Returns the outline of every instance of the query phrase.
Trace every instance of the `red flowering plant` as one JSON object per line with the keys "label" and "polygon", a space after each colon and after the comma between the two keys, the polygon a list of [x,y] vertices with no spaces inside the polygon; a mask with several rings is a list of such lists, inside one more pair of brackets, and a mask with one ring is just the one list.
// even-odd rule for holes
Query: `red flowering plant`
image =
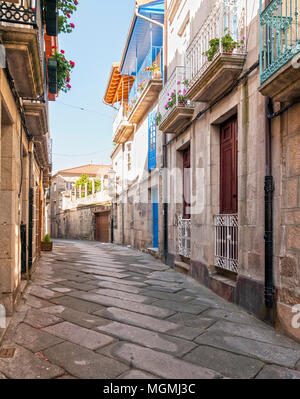
{"label": "red flowering plant", "polygon": [[154,63],[150,66],[145,67],[144,71],[142,72],[149,72],[151,71],[152,73],[158,71],[160,71],[160,67],[158,66],[156,62],[152,62]]}
{"label": "red flowering plant", "polygon": [[75,66],[75,63],[72,61],[68,61],[65,57],[65,53],[62,49],[59,53],[54,45],[53,49],[52,47],[53,52],[54,53],[50,54],[50,58],[55,58],[57,61],[58,68],[57,69],[57,80],[58,90],[60,90],[64,92],[68,92],[71,88],[70,81],[70,74]]}
{"label": "red flowering plant", "polygon": [[76,0],[58,0],[58,7],[60,15],[59,16],[59,32],[67,33],[71,33],[75,27],[74,23],[70,22],[71,17],[74,12],[77,11],[78,1]]}

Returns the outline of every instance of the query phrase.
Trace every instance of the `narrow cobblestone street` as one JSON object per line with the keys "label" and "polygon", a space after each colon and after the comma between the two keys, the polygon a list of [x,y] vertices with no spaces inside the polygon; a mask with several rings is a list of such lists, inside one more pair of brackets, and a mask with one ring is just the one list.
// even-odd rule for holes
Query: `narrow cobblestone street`
{"label": "narrow cobblestone street", "polygon": [[127,248],[90,242],[55,241],[53,253],[43,256],[2,341],[2,348],[16,348],[14,358],[0,360],[0,378],[45,378],[49,379],[58,378],[147,378],[194,379],[235,378],[300,378],[300,345],[234,306],[228,303],[194,281],[164,265],[150,256]]}

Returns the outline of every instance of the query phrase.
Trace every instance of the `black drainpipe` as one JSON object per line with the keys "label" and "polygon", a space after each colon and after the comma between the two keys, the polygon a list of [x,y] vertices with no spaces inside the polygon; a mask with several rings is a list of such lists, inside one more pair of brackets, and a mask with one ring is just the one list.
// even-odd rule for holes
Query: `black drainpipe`
{"label": "black drainpipe", "polygon": [[273,317],[270,311],[274,306],[274,288],[273,265],[273,208],[274,186],[274,180],[272,174],[272,121],[271,117],[273,114],[273,103],[270,97],[266,97],[265,101],[266,117],[266,134],[265,138],[266,142],[266,172],[264,188],[265,192],[265,233],[264,237],[265,241],[265,304],[268,311],[266,316],[272,321]]}

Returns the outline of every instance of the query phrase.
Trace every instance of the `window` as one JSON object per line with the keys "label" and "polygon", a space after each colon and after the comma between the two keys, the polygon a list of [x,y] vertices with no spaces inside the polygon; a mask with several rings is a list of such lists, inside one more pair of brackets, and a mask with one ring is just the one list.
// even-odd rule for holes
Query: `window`
{"label": "window", "polygon": [[127,167],[128,171],[130,171],[132,166],[131,153],[131,143],[129,144],[127,144],[126,152],[127,156]]}
{"label": "window", "polygon": [[148,114],[148,124],[149,138],[148,159],[148,170],[150,171],[156,168],[156,125],[157,111],[155,110]]}

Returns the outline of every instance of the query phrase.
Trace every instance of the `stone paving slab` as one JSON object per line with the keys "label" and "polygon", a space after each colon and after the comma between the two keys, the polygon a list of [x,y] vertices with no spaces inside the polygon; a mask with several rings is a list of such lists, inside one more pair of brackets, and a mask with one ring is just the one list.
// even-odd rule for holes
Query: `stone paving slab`
{"label": "stone paving slab", "polygon": [[[202,316],[210,318],[221,319],[222,319],[233,322],[244,324],[249,324],[253,326],[262,328],[269,329],[269,326],[261,321],[246,313],[247,312],[242,312],[242,310],[233,312],[223,309],[209,309],[204,312],[203,312]],[[193,306],[197,306],[196,304]]]}
{"label": "stone paving slab", "polygon": [[[64,296],[62,297],[53,299],[52,302],[57,305],[60,305],[71,308],[78,311],[86,313],[91,314],[97,311],[104,309],[104,307],[98,304],[92,302],[79,299],[69,296]],[[46,304],[49,306],[49,303]]]}
{"label": "stone paving slab", "polygon": [[195,340],[198,344],[211,346],[232,352],[238,354],[247,355],[259,359],[268,363],[294,368],[300,357],[300,350],[292,349],[257,341],[236,336],[229,336],[219,332],[207,331],[201,335]]}
{"label": "stone paving slab", "polygon": [[55,315],[61,318],[59,320],[63,319],[79,326],[87,328],[93,328],[100,325],[105,325],[109,322],[105,319],[86,313],[77,311],[71,308],[66,307],[61,305],[56,306],[52,306],[47,308],[43,308],[42,311],[51,314]]}
{"label": "stone paving slab", "polygon": [[[146,304],[141,304],[141,303],[123,300],[117,298],[109,297],[102,296],[98,294],[83,293],[77,292],[79,293],[72,293],[71,295],[77,298],[96,303],[109,307],[116,307],[143,314],[153,316],[160,318],[165,318],[175,313],[175,311],[168,309]],[[98,312],[94,312],[95,315],[98,315]]]}
{"label": "stone paving slab", "polygon": [[35,328],[39,329],[45,327],[61,322],[62,322],[62,319],[56,316],[49,314],[46,313],[38,309],[31,309],[26,313],[26,317],[24,318],[24,322]]}
{"label": "stone paving slab", "polygon": [[208,306],[199,304],[198,306],[187,303],[172,302],[165,300],[160,300],[155,302],[155,306],[171,309],[177,312],[188,313],[195,314],[193,315],[198,315],[203,312],[208,308],[206,307]]}
{"label": "stone paving slab", "polygon": [[93,331],[87,329],[74,324],[69,322],[63,322],[52,326],[46,327],[41,331],[45,331],[60,338],[64,340],[69,341],[84,347],[88,349],[94,350],[107,345],[115,341],[110,337],[106,335]]}
{"label": "stone paving slab", "polygon": [[260,372],[256,377],[256,379],[300,379],[300,372],[286,368],[285,368],[277,366],[266,365]]}
{"label": "stone paving slab", "polygon": [[105,288],[122,291],[129,293],[135,294],[139,294],[141,290],[142,289],[133,286],[122,284],[106,281],[100,282],[99,280],[98,285],[100,287]]}
{"label": "stone paving slab", "polygon": [[149,304],[153,302],[153,299],[145,296],[135,294],[127,293],[127,292],[110,289],[98,289],[92,291],[97,294],[106,296],[120,299],[135,302]]}
{"label": "stone paving slab", "polygon": [[52,364],[33,353],[17,345],[14,357],[9,359],[0,359],[0,370],[7,378],[14,379],[42,379],[59,377],[60,375],[64,374],[64,370],[56,365]]}
{"label": "stone paving slab", "polygon": [[185,356],[184,355],[184,360],[214,370],[227,377],[234,378],[249,379],[255,377],[257,373],[261,370],[264,365],[264,363],[258,360],[244,356],[235,354],[218,349],[205,346],[200,346]]}
{"label": "stone paving slab", "polygon": [[83,379],[110,379],[115,378],[122,374],[130,368],[119,361],[103,356],[87,349],[69,342],[65,342],[44,351],[45,356],[53,363],[59,364],[68,372],[75,377]]}
{"label": "stone paving slab", "polygon": [[[14,374],[24,377],[39,375],[46,378],[72,379],[77,378],[205,378],[265,378],[290,379],[300,377],[300,345],[232,304],[227,302],[193,280],[164,265],[149,255],[126,248],[93,242],[60,241],[55,243],[53,252],[44,255],[25,292],[5,334],[2,345],[21,349],[23,360],[19,362],[18,356],[9,360],[12,368],[23,367]],[[39,374],[39,362],[52,366],[47,370],[42,368]],[[14,378],[12,374],[8,375],[0,368],[0,377]]]}
{"label": "stone paving slab", "polygon": [[181,295],[182,296],[176,295],[173,294],[175,293],[164,292],[160,290],[153,290],[153,287],[145,288],[141,289],[140,294],[143,295],[152,297],[158,299],[174,301],[179,302],[189,302],[194,298],[190,296],[189,297]]}
{"label": "stone paving slab", "polygon": [[120,375],[119,379],[128,379],[132,380],[137,379],[148,380],[155,379],[159,379],[159,377],[155,376],[145,372],[143,372],[139,370],[134,370],[134,369],[124,373],[121,377]]}
{"label": "stone paving slab", "polygon": [[158,350],[164,352],[175,354],[175,355],[180,357],[187,353],[196,347],[194,343],[181,339],[161,334],[140,328],[116,322],[113,322],[105,326],[101,326],[97,327],[97,330],[111,335],[116,338],[141,345],[149,348]]}
{"label": "stone paving slab", "polygon": [[46,299],[56,298],[61,296],[64,294],[59,293],[55,293],[55,292],[43,287],[37,286],[32,285],[30,293],[35,296],[44,299],[48,300]]}
{"label": "stone paving slab", "polygon": [[115,347],[114,352],[115,356],[133,367],[140,369],[163,378],[187,380],[192,379],[211,379],[222,378],[221,375],[213,371],[184,361],[176,358],[168,354],[162,353],[136,345],[127,343],[121,343]]}
{"label": "stone paving slab", "polygon": [[208,329],[208,331],[214,331],[222,333],[222,332],[233,336],[237,336],[247,338],[254,340],[268,343],[284,347],[291,348],[298,350],[300,349],[299,345],[293,340],[283,336],[275,331],[271,330],[267,330],[264,328],[257,327],[253,327],[249,325],[234,323],[221,320],[216,322],[213,326]]}
{"label": "stone paving slab", "polygon": [[103,281],[108,281],[119,284],[132,286],[137,287],[147,287],[147,284],[141,282],[133,281],[128,280],[125,278],[121,280],[116,278],[104,276],[94,276],[95,281],[96,280],[100,280],[100,284],[102,280]]}
{"label": "stone paving slab", "polygon": [[48,333],[32,327],[26,324],[21,323],[18,327],[15,334],[14,340],[17,344],[26,348],[34,352],[38,352],[52,346],[62,342],[62,339],[49,334]]}
{"label": "stone paving slab", "polygon": [[110,307],[100,312],[97,312],[97,314],[108,319],[128,324],[134,326],[140,327],[154,331],[164,333],[171,330],[178,328],[177,324],[171,322],[144,315],[122,309]]}

